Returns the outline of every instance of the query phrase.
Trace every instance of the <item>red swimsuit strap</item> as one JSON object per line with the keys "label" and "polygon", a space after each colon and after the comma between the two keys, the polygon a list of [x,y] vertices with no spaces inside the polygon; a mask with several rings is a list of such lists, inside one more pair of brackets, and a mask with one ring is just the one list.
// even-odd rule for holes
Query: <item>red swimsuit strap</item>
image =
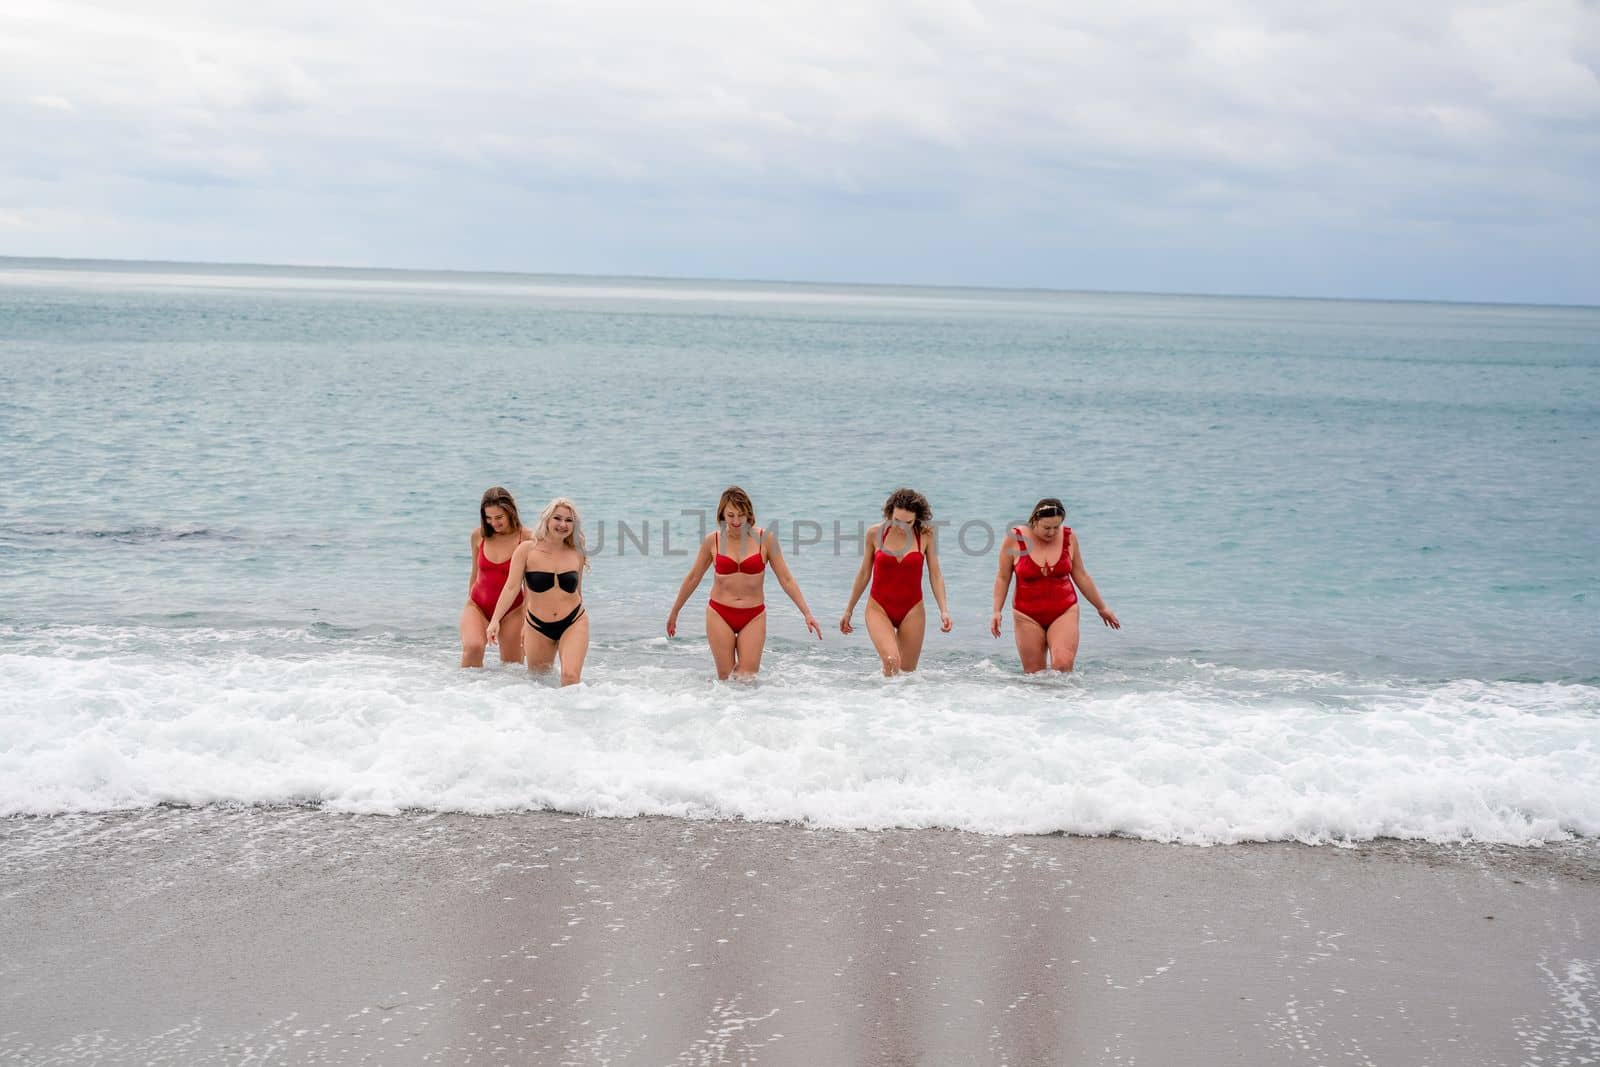
{"label": "red swimsuit strap", "polygon": [[920,534],[913,525],[912,530],[908,535],[911,539],[911,545],[896,558],[893,552],[887,549],[885,537],[887,529],[880,530],[878,537],[879,544],[877,551],[902,561],[914,553],[921,555],[922,551]]}
{"label": "red swimsuit strap", "polygon": [[[740,561],[740,570],[745,573],[758,573],[765,569],[765,559],[763,555],[764,533],[760,528],[753,528],[751,535],[756,538],[756,544],[755,551]],[[745,571],[744,564],[753,558],[757,561],[757,571]]]}
{"label": "red swimsuit strap", "polygon": [[487,538],[480,538],[479,545],[479,554],[481,566],[495,568],[509,568],[510,558],[505,561],[497,562],[491,560],[487,557],[486,550]]}
{"label": "red swimsuit strap", "polygon": [[[1070,574],[1071,566],[1070,552],[1072,531],[1070,527],[1063,526],[1063,547],[1055,564],[1040,564],[1031,557],[1031,548],[1021,532],[1021,527],[1012,528],[1020,549],[1017,559],[1014,563],[1014,570],[1020,568],[1024,560],[1030,562],[1040,578],[1052,578],[1064,573]],[[1064,560],[1067,564],[1066,573],[1057,569]],[[1051,567],[1050,573],[1046,574],[1045,567]]]}

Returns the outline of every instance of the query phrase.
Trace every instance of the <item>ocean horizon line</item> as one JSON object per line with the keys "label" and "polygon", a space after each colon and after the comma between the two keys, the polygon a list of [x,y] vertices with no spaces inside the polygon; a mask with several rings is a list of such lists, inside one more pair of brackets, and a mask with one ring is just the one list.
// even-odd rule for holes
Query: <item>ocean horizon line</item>
{"label": "ocean horizon line", "polygon": [[691,275],[616,274],[447,267],[390,266],[165,259],[128,259],[107,257],[0,255],[0,268],[23,264],[66,270],[125,267],[244,270],[283,272],[332,272],[375,275],[453,275],[475,278],[649,282],[676,284],[707,284],[754,287],[773,286],[818,289],[867,289],[988,294],[1254,300],[1316,303],[1417,305],[1486,308],[1534,308],[1600,312],[1600,304],[1403,297],[1339,296],[1284,293],[1215,292],[985,285],[981,284],[724,277]]}

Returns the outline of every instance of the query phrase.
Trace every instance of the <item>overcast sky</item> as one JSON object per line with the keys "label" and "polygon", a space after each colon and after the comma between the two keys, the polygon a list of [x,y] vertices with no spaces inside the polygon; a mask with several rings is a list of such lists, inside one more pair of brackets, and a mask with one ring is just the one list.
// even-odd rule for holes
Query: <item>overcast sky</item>
{"label": "overcast sky", "polygon": [[0,8],[0,254],[1135,290],[1600,303],[1600,4],[1578,0],[1297,4],[1273,0],[1077,3],[1064,0],[862,0],[846,5],[758,0],[492,2],[488,0],[115,0],[7,0]]}

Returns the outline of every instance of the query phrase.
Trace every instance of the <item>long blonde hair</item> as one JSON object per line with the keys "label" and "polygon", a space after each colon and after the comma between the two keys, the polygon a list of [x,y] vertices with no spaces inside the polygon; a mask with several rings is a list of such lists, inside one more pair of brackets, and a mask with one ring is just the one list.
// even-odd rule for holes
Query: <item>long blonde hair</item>
{"label": "long blonde hair", "polygon": [[543,508],[533,528],[533,537],[540,542],[546,540],[549,533],[549,521],[558,507],[567,507],[573,515],[573,529],[563,543],[577,551],[582,559],[582,569],[586,572],[591,566],[579,510],[573,501],[565,497],[555,497]]}

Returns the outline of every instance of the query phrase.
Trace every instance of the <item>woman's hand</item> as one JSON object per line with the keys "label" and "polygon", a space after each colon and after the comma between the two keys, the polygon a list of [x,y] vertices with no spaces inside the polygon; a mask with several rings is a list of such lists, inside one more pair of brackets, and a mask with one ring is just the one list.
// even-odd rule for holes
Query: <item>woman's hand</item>
{"label": "woman's hand", "polygon": [[822,628],[813,615],[807,614],[805,620],[808,631],[814,631],[819,641],[823,638]]}
{"label": "woman's hand", "polygon": [[842,616],[839,625],[840,631],[847,635],[853,633],[853,626],[851,622],[851,613],[848,612]]}
{"label": "woman's hand", "polygon": [[940,610],[941,632],[947,633],[951,631],[953,623],[951,618],[946,611]]}
{"label": "woman's hand", "polygon": [[666,633],[669,638],[675,636],[677,627],[677,612],[672,612],[669,616],[666,623]]}
{"label": "woman's hand", "polygon": [[500,627],[500,620],[490,621],[487,627],[486,634],[486,641],[487,645],[492,646],[497,645]]}
{"label": "woman's hand", "polygon": [[1108,627],[1115,629],[1121,629],[1121,624],[1115,613],[1108,608],[1099,608],[1098,613],[1103,623]]}
{"label": "woman's hand", "polygon": [[991,615],[990,632],[996,639],[1001,635],[1001,613],[997,611]]}

